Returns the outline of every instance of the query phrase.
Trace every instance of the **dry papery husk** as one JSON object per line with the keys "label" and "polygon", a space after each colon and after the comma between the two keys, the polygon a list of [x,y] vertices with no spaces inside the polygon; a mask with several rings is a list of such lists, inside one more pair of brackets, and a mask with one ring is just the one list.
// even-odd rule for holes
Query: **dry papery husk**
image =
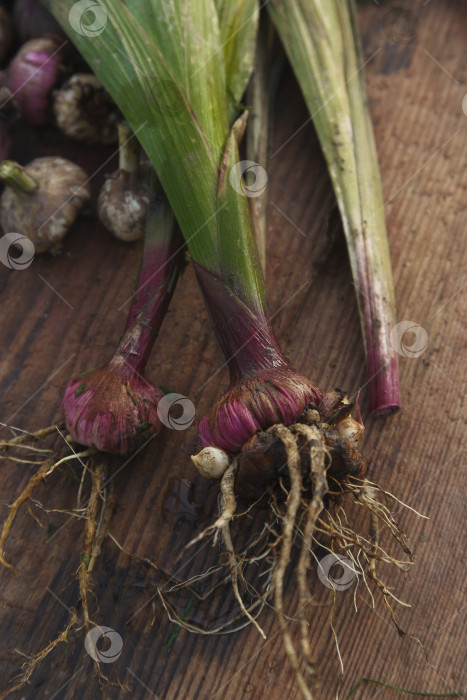
{"label": "dry papery husk", "polygon": [[[413,561],[407,538],[392,515],[391,505],[401,501],[364,477],[364,469],[347,468],[347,474],[333,468],[329,436],[330,426],[306,420],[288,427],[276,424],[263,433],[262,442],[270,447],[270,436],[280,443],[285,459],[276,481],[263,486],[263,492],[255,502],[237,512],[237,477],[245,456],[244,450],[234,457],[220,482],[220,516],[189,543],[188,548],[213,534],[215,543],[222,542],[223,550],[218,567],[212,566],[204,573],[190,576],[186,581],[158,590],[171,620],[190,631],[206,634],[228,633],[251,622],[265,639],[265,634],[258,622],[258,615],[266,604],[275,610],[286,653],[302,695],[309,700],[314,697],[319,683],[319,673],[313,658],[310,637],[309,613],[314,602],[310,586],[310,567],[320,565],[316,550],[343,556],[352,563],[355,608],[357,587],[362,582],[374,606],[374,591],[379,591],[399,634],[404,635],[396,620],[392,603],[405,604],[394,595],[375,569],[378,561],[406,573]],[[226,567],[230,573],[230,584],[237,603],[237,615],[231,615],[227,621],[202,627],[191,617],[177,613],[169,595],[185,588],[202,601],[224,580]],[[298,589],[298,609],[292,612],[284,609],[285,578]],[[381,525],[388,530],[397,546],[402,551],[400,556],[389,553],[378,540]],[[328,579],[330,592],[330,623],[340,663],[343,669],[338,642],[332,623],[337,598],[332,579]],[[362,521],[362,517],[355,517],[355,505],[367,513],[367,531],[363,532],[349,520]],[[233,543],[245,524],[251,538],[238,547]],[[297,644],[292,637],[289,624],[292,617],[299,625]],[[255,528],[258,522],[254,515],[256,509],[261,509],[262,524]],[[210,589],[206,582],[214,576],[218,580]],[[224,579],[218,575],[223,566]],[[203,581],[203,595],[198,594]],[[248,579],[254,570],[254,580]],[[251,444],[245,447],[251,451]]]}

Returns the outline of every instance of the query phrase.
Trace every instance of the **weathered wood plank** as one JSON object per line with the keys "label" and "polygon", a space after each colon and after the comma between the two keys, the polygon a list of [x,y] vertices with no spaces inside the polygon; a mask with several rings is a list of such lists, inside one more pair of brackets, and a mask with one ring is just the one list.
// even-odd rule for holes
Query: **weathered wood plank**
{"label": "weathered wood plank", "polygon": [[[401,626],[424,641],[428,662],[415,640],[399,638],[380,600],[373,611],[362,588],[357,595],[358,615],[349,592],[338,593],[334,622],[346,671],[341,675],[328,620],[330,596],[313,571],[309,580],[318,605],[310,612],[310,638],[322,674],[322,698],[344,697],[362,675],[403,687],[432,692],[466,691],[465,594],[465,460],[466,240],[466,115],[461,108],[467,81],[467,10],[463,2],[433,0],[413,6],[415,35],[411,42],[393,31],[387,17],[395,5],[363,6],[361,16],[366,58],[369,93],[381,163],[400,321],[408,319],[427,329],[428,349],[417,359],[401,358],[404,411],[386,421],[370,419],[364,389],[361,402],[367,425],[366,451],[372,478],[431,519],[422,520],[403,508],[397,513],[415,548],[416,562],[409,579],[388,573],[397,594],[413,608],[397,610]],[[277,332],[292,362],[325,389],[338,385],[353,394],[365,382],[358,319],[344,245],[332,212],[333,198],[315,136],[291,74],[287,73],[279,94],[269,176],[269,298]],[[81,219],[68,237],[62,258],[39,257],[25,272],[0,270],[1,310],[1,420],[33,430],[58,419],[61,395],[67,378],[107,359],[126,319],[120,308],[130,294],[140,246],[122,246],[90,219]],[[121,657],[103,668],[111,680],[129,684],[131,698],[178,698],[299,697],[286,662],[272,612],[264,611],[260,619],[268,638],[264,643],[251,627],[232,635],[209,637],[180,632],[167,650],[173,627],[166,618],[153,585],[160,580],[155,570],[131,560],[107,538],[93,574],[92,620],[117,630],[124,641]],[[66,626],[70,608],[79,600],[76,576],[82,546],[82,523],[55,512],[47,514],[30,506],[42,529],[26,510],[20,512],[4,552],[19,574],[1,570],[0,688],[5,688],[24,660],[14,649],[30,655],[44,646]],[[121,469],[125,460],[112,460],[116,506],[109,530],[126,551],[152,559],[168,571],[177,572],[176,558],[192,535],[215,514],[215,489],[194,476],[185,451],[192,430],[168,433]],[[200,418],[226,385],[227,376],[200,297],[190,268],[177,290],[148,372],[149,378],[191,397]],[[58,647],[33,675],[30,686],[14,697],[98,698],[98,688],[91,659],[85,652],[82,633],[72,633],[67,645]],[[16,134],[16,155],[24,160],[55,149],[96,171],[111,152],[57,141],[46,129],[39,140],[27,132]],[[72,508],[78,485],[66,470],[54,474],[35,494],[45,508]],[[2,461],[0,474],[1,518],[31,473],[28,466]],[[394,698],[397,692],[367,684],[357,691],[355,698]],[[206,546],[199,561],[215,561],[216,551]],[[290,584],[287,601],[294,610],[295,588]],[[102,178],[101,171],[92,182],[95,195]],[[330,215],[331,253],[325,236]],[[107,697],[126,697],[115,687]]]}

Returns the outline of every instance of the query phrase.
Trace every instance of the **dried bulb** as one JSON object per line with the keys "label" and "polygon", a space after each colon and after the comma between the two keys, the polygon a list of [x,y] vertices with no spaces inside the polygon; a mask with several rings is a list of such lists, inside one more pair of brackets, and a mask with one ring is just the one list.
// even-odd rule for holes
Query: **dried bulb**
{"label": "dried bulb", "polygon": [[17,232],[29,238],[34,244],[36,253],[50,251],[54,253],[60,249],[61,241],[75,220],[81,208],[91,198],[87,175],[82,168],[70,161],[60,157],[49,156],[35,159],[23,168],[12,161],[3,161],[0,165],[0,178],[7,184],[0,198],[0,222],[4,232]]}
{"label": "dried bulb", "polygon": [[92,143],[110,144],[117,140],[117,123],[119,119],[118,109],[110,96],[97,77],[92,74],[82,73],[77,73],[64,83],[53,95],[53,109],[57,125],[64,134],[76,140]]}

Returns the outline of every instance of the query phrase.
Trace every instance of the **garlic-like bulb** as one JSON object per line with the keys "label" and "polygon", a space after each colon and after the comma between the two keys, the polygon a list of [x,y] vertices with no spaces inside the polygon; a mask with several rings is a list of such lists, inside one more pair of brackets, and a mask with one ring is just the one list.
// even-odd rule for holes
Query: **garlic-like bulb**
{"label": "garlic-like bulb", "polygon": [[53,95],[53,109],[57,125],[61,131],[71,138],[89,143],[111,144],[117,140],[117,124],[120,117],[116,105],[97,77],[92,74],[82,73],[77,73],[64,83]]}
{"label": "garlic-like bulb", "polygon": [[0,162],[0,178],[7,185],[0,198],[0,224],[5,232],[17,232],[29,238],[34,244],[36,254],[51,250],[52,254],[59,251],[62,239],[73,223],[82,207],[90,199],[90,192],[87,175],[82,168],[70,161],[60,157],[51,156],[34,159],[24,168],[11,161]]}
{"label": "garlic-like bulb", "polygon": [[136,241],[144,237],[149,201],[149,185],[143,181],[135,182],[131,175],[122,170],[118,170],[106,179],[101,189],[98,200],[98,216],[103,225],[119,239],[128,242]]}
{"label": "garlic-like bulb", "polygon": [[222,449],[215,447],[206,447],[197,454],[190,456],[192,460],[199,472],[204,478],[213,479],[217,479],[221,477],[227,469],[230,463],[228,454]]}
{"label": "garlic-like bulb", "polygon": [[67,385],[62,405],[68,431],[76,442],[96,448],[104,452],[122,455],[131,453],[145,445],[152,436],[157,434],[163,426],[158,417],[157,406],[163,395],[162,391],[148,382],[127,363],[117,357],[112,359],[105,365],[81,377],[74,377]]}
{"label": "garlic-like bulb", "polygon": [[148,179],[149,168],[140,166],[141,149],[138,141],[127,123],[122,121],[118,126],[119,148],[119,169],[107,177],[101,189],[98,200],[98,216],[103,225],[119,239],[128,242],[135,241],[145,236],[150,195],[149,178]]}
{"label": "garlic-like bulb", "polygon": [[52,89],[62,77],[64,69],[62,53],[60,44],[53,38],[49,37],[28,40],[19,50],[10,63],[5,73],[5,84],[11,91],[22,116],[32,125],[39,126],[47,123],[49,116],[49,108]]}

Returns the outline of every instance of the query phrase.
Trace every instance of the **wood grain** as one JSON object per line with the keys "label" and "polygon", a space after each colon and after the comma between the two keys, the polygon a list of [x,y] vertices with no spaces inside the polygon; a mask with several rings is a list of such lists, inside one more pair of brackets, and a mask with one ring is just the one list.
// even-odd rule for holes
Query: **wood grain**
{"label": "wood grain", "polygon": [[[399,319],[412,321],[428,331],[428,347],[418,359],[401,357],[404,410],[386,421],[369,418],[364,388],[361,401],[367,428],[365,452],[373,479],[430,519],[421,519],[402,507],[396,514],[409,535],[417,560],[409,577],[386,573],[397,595],[413,607],[397,609],[401,627],[423,641],[428,660],[415,640],[399,637],[378,597],[375,608],[361,588],[357,594],[358,613],[349,590],[338,594],[334,623],[345,668],[342,676],[328,622],[330,595],[312,570],[309,581],[317,604],[310,611],[310,636],[321,675],[321,698],[344,698],[362,675],[418,691],[442,693],[467,690],[465,570],[466,512],[465,442],[467,241],[465,233],[467,115],[461,110],[467,82],[467,9],[462,0],[361,6],[361,25],[368,64],[366,74],[382,172]],[[353,395],[365,382],[358,318],[342,234],[336,222],[334,200],[314,132],[290,71],[286,73],[278,96],[269,176],[268,283],[273,323],[290,360],[324,388],[341,387]],[[88,216],[74,226],[61,257],[38,256],[26,271],[10,271],[0,266],[1,314],[1,420],[24,429],[38,429],[60,418],[59,406],[65,382],[73,374],[96,366],[109,356],[124,325],[125,309],[138,263],[139,245],[123,246]],[[155,570],[127,557],[107,538],[94,572],[91,605],[93,622],[118,630],[124,645],[119,660],[103,669],[111,679],[128,685],[128,697],[172,699],[298,698],[271,611],[261,613],[266,642],[250,627],[231,635],[208,637],[182,632],[168,645],[174,627],[162,609],[153,584],[161,582]],[[63,630],[78,599],[77,571],[83,546],[81,521],[56,512],[45,513],[34,505],[19,514],[4,552],[18,572],[1,571],[0,689],[5,689],[25,661],[22,655],[37,652]],[[181,564],[175,560],[191,537],[216,514],[216,489],[195,476],[186,453],[194,429],[168,432],[127,463],[116,459],[109,462],[116,505],[109,530],[125,550],[174,573]],[[191,270],[187,270],[178,288],[148,371],[148,377],[193,399],[199,419],[226,386],[228,377]],[[99,698],[93,663],[83,647],[83,632],[75,632],[40,665],[28,686],[12,698]],[[14,155],[23,161],[54,151],[71,157],[95,175],[91,182],[95,196],[104,175],[116,166],[111,149],[86,148],[61,140],[48,128],[38,134],[16,128]],[[47,509],[72,508],[78,488],[70,468],[56,473],[37,490],[36,499]],[[1,460],[1,519],[31,474],[30,467]],[[396,7],[413,12],[414,37],[410,40],[392,31],[388,15]],[[401,696],[397,691],[363,683],[353,697],[389,699]],[[199,552],[198,565],[216,561],[216,549],[208,547]],[[291,580],[286,601],[293,612],[296,592]],[[127,697],[121,689],[110,687],[108,698]]]}

